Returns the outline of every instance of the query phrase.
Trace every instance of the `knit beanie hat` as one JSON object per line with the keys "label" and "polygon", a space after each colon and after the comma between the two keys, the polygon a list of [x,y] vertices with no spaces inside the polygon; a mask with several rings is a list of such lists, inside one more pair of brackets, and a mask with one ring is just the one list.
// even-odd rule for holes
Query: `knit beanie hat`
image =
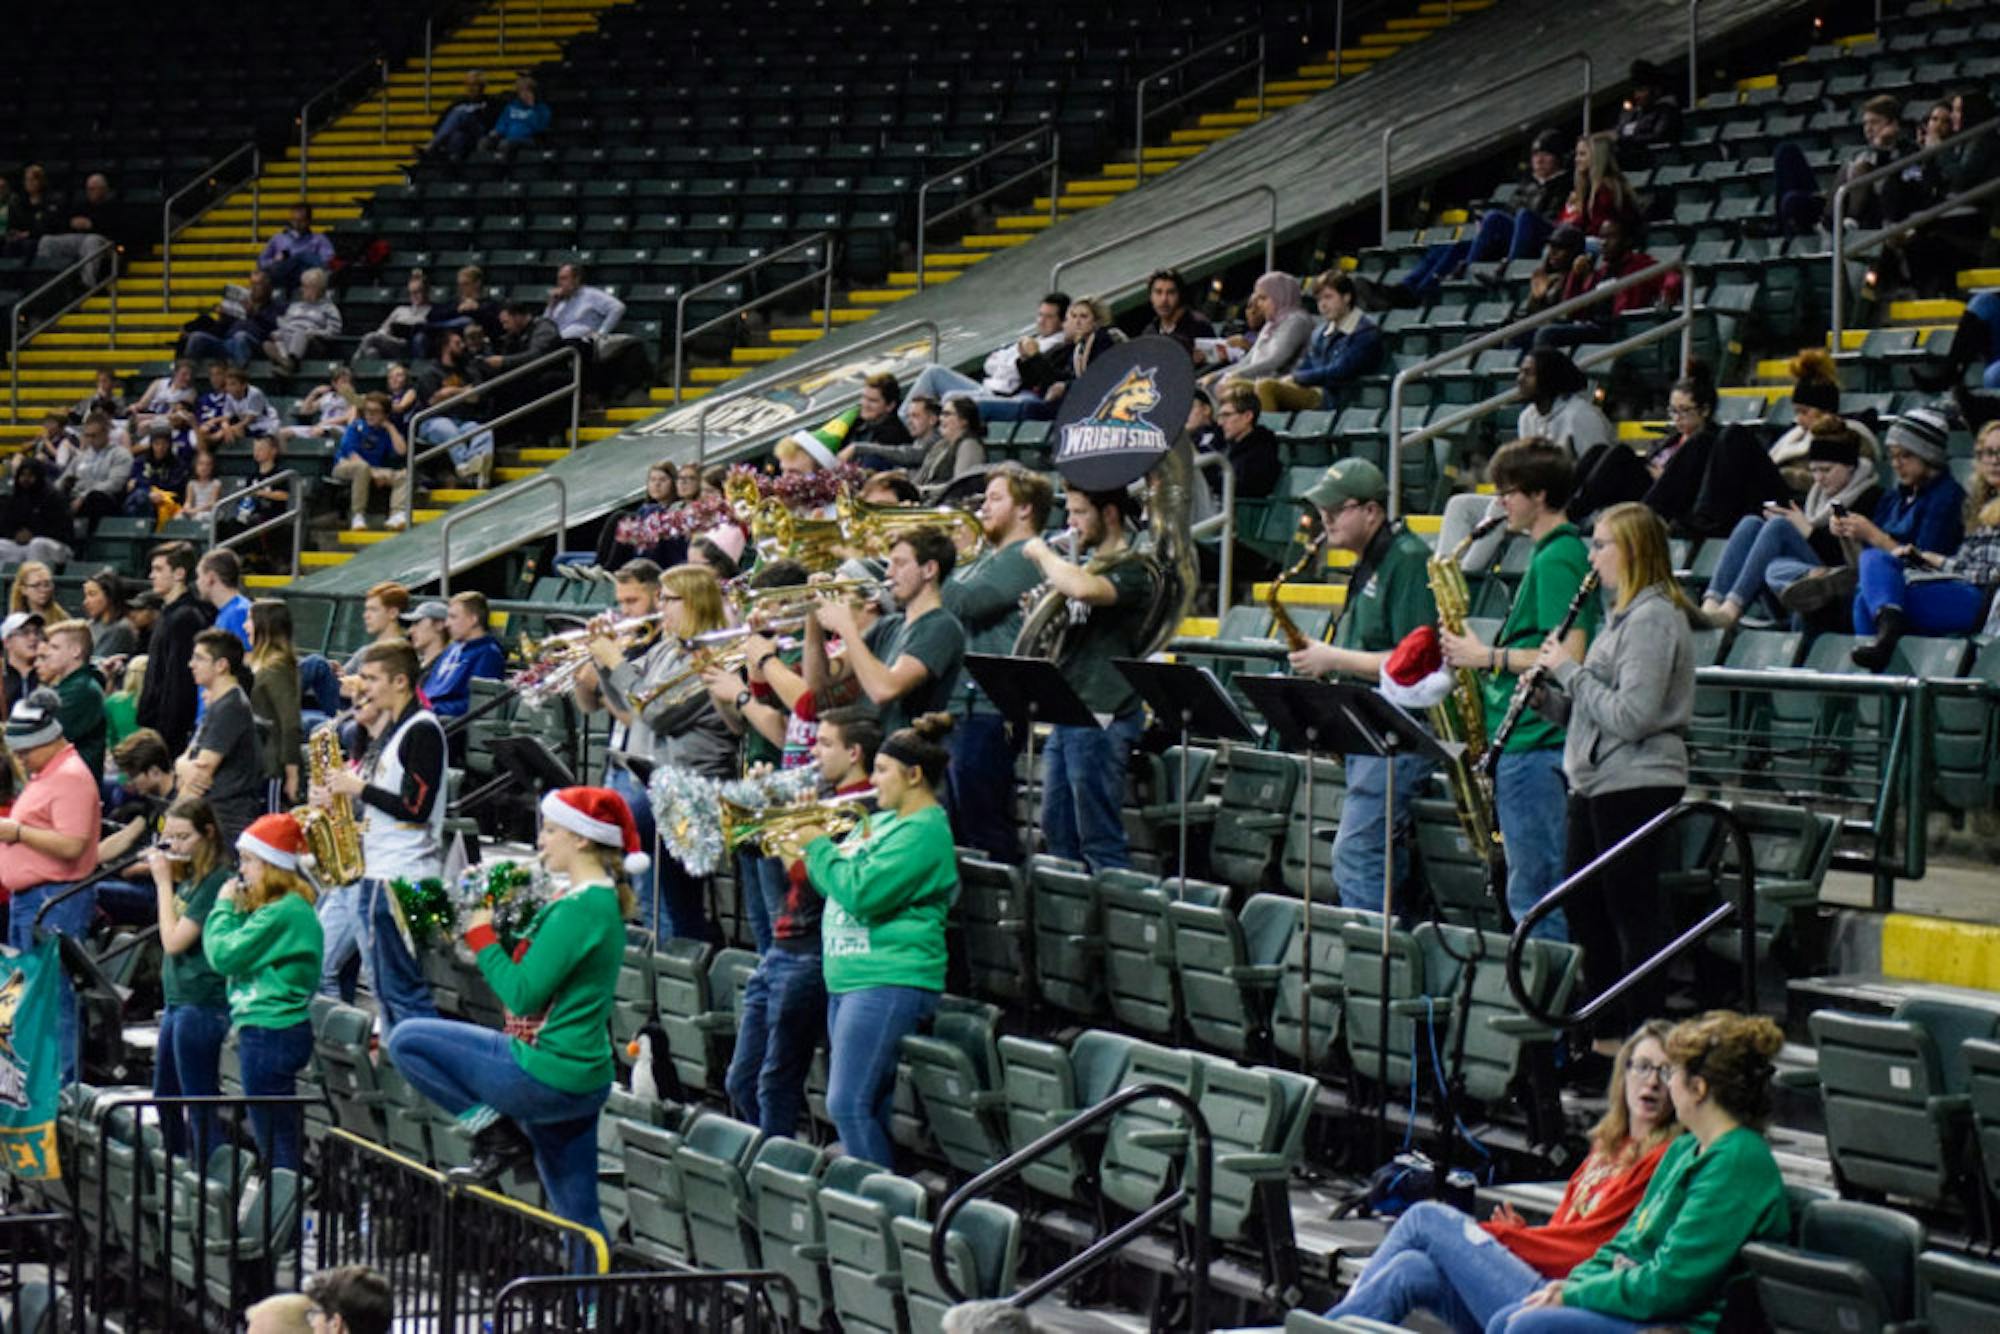
{"label": "knit beanie hat", "polygon": [[642,850],[631,810],[621,795],[607,788],[576,786],[545,793],[539,807],[545,820],[592,842],[623,850],[623,868],[629,875],[640,875],[651,866],[651,858]]}
{"label": "knit beanie hat", "polygon": [[1890,421],[1885,442],[1887,449],[1902,449],[1923,460],[1934,468],[1943,468],[1947,462],[1947,442],[1950,431],[1949,420],[1935,408],[1920,407],[1911,409]]}
{"label": "knit beanie hat", "polygon": [[1825,462],[1853,467],[1858,465],[1861,446],[1860,436],[1843,424],[1840,429],[1824,433],[1814,432],[1810,438],[1807,458],[1809,462]]}
{"label": "knit beanie hat", "polygon": [[1837,384],[1818,378],[1803,378],[1795,384],[1791,400],[1794,405],[1801,405],[1832,413],[1838,413],[1840,392]]}
{"label": "knit beanie hat", "polygon": [[59,717],[60,697],[53,689],[42,687],[32,691],[14,705],[7,720],[5,734],[8,746],[15,751],[31,749],[63,740],[63,733]]}
{"label": "knit beanie hat", "polygon": [[301,826],[293,816],[281,812],[262,816],[251,823],[239,837],[236,845],[239,852],[254,856],[272,866],[289,871],[297,870],[306,850],[306,841]]}

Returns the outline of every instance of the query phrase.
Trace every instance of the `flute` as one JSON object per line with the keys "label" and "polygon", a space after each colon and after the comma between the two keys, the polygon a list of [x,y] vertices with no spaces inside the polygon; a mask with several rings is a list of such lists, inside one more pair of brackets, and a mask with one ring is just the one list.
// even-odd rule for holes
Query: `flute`
{"label": "flute", "polygon": [[[1540,686],[1546,673],[1539,661],[1519,677],[1507,711],[1490,741],[1488,749],[1481,762],[1482,772],[1490,779],[1494,774],[1506,742],[1525,711],[1532,696]],[[1593,568],[1583,579],[1558,625],[1551,633],[1550,638],[1559,642],[1570,633],[1588,600],[1598,590],[1599,576]]]}

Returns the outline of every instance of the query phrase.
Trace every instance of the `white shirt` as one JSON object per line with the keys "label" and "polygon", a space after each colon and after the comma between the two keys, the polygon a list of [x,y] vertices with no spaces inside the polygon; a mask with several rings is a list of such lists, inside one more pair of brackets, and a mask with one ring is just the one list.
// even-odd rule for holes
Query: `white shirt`
{"label": "white shirt", "polygon": [[582,338],[612,332],[625,314],[625,304],[608,292],[595,287],[581,286],[565,299],[551,298],[543,315],[554,322],[563,338]]}

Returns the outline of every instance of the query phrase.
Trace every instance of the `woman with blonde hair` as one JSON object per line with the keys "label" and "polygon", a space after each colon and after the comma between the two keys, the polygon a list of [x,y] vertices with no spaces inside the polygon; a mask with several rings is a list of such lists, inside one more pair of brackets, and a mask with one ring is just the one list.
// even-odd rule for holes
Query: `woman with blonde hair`
{"label": "woman with blonde hair", "polygon": [[1613,1063],[1605,1112],[1591,1132],[1589,1154],[1572,1176],[1548,1224],[1530,1225],[1509,1205],[1503,1204],[1479,1228],[1462,1212],[1443,1202],[1425,1201],[1412,1206],[1399,1217],[1344,1300],[1326,1313],[1328,1318],[1361,1317],[1394,1324],[1416,1309],[1428,1310],[1459,1334],[1478,1334],[1497,1310],[1527,1297],[1547,1279],[1562,1279],[1620,1230],[1646,1191],[1659,1164],[1680,1130],[1666,1086],[1668,1022],[1652,1019],[1624,1040]]}
{"label": "woman with blonde hair", "polygon": [[1595,237],[1604,222],[1613,218],[1630,224],[1643,216],[1640,201],[1620,169],[1612,139],[1602,135],[1579,136],[1576,144],[1574,186],[1557,224],[1577,225],[1587,236]]}
{"label": "woman with blonde hair", "polygon": [[[221,887],[231,874],[230,862],[213,809],[201,798],[183,798],[168,808],[147,862],[156,891],[156,908],[162,954],[161,975],[164,1002],[156,1048],[153,1092],[156,1097],[220,1095],[220,1054],[231,1023],[226,983],[209,962],[202,946],[203,928],[215,907]],[[195,1107],[185,1121],[178,1109],[163,1109],[162,1125],[170,1150],[177,1155],[188,1151],[187,1121],[193,1126],[194,1162],[206,1163],[209,1148],[217,1142],[213,1109]]]}
{"label": "woman with blonde hair", "polygon": [[9,613],[24,612],[41,615],[45,628],[72,618],[55,599],[55,577],[51,567],[39,561],[29,560],[19,564],[10,590]]}
{"label": "woman with blonde hair", "polygon": [[1568,1274],[1496,1314],[1486,1327],[1489,1334],[1633,1334],[1662,1327],[1713,1332],[1721,1320],[1730,1284],[1745,1273],[1740,1254],[1748,1242],[1786,1239],[1791,1223],[1784,1182],[1763,1132],[1771,1114],[1773,1059],[1783,1046],[1783,1032],[1768,1018],[1718,1010],[1674,1026],[1665,1039],[1666,1085],[1676,1117],[1686,1131],[1667,1149],[1638,1206],[1618,1234]]}
{"label": "woman with blonde hair", "polygon": [[300,674],[288,604],[277,598],[260,598],[252,604],[248,620],[251,647],[246,662],[254,674],[250,694],[253,715],[271,724],[261,759],[264,777],[270,785],[272,810],[304,798]]}
{"label": "woman with blonde hair", "polygon": [[1108,304],[1101,297],[1085,296],[1073,299],[1065,316],[1064,329],[1069,341],[1062,373],[1046,390],[1041,401],[1047,411],[1039,415],[1053,416],[1069,385],[1082,376],[1091,364],[1107,353],[1123,339],[1114,326]]}
{"label": "woman with blonde hair", "polygon": [[[1612,607],[1581,663],[1558,641],[1545,642],[1536,661],[1548,684],[1538,695],[1538,711],[1566,731],[1564,769],[1570,787],[1566,863],[1571,876],[1650,820],[1678,803],[1687,787],[1689,763],[1685,732],[1693,714],[1694,672],[1691,617],[1697,615],[1674,579],[1665,524],[1646,506],[1628,501],[1600,514],[1590,537],[1590,562]],[[1586,983],[1591,994],[1600,994],[1656,952],[1670,937],[1667,906],[1659,884],[1657,838],[1633,849],[1564,906],[1572,941],[1583,946]],[[1629,1000],[1608,1020],[1618,1033],[1638,1022]]]}

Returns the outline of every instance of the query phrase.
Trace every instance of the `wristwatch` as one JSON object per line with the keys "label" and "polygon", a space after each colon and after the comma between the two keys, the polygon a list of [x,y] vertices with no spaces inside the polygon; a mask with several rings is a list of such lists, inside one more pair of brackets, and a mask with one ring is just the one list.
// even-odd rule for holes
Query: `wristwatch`
{"label": "wristwatch", "polygon": [[754,701],[754,692],[746,688],[737,695],[734,701],[734,708],[739,714],[743,712],[747,705]]}

